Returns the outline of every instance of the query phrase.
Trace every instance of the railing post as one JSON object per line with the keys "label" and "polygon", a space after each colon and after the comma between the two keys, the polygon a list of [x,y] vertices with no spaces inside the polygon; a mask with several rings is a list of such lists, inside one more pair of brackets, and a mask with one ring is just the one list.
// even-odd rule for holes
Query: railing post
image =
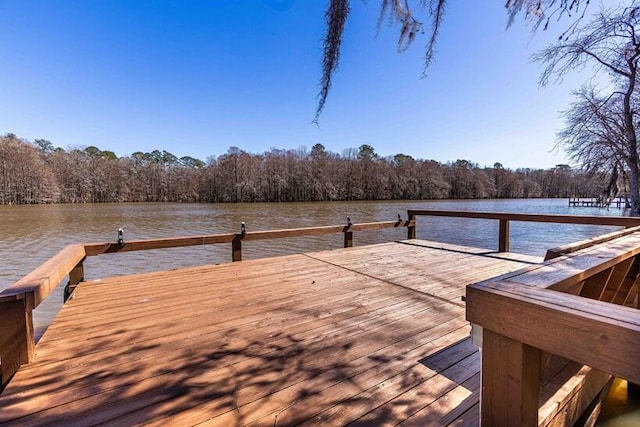
{"label": "railing post", "polygon": [[0,304],[0,323],[2,326],[2,331],[0,334],[0,371],[1,375],[0,380],[0,389],[4,386],[18,369],[22,365],[30,362],[35,354],[35,346],[31,305],[28,298],[11,301],[7,301]]}
{"label": "railing post", "polygon": [[353,232],[349,231],[345,231],[344,236],[344,248],[348,248],[353,247]]}
{"label": "railing post", "polygon": [[232,260],[233,262],[242,261],[242,252],[241,235],[235,235],[232,241]]}
{"label": "railing post", "polygon": [[416,215],[414,214],[410,211],[408,211],[408,220],[410,224],[413,224],[407,227],[408,234],[407,239],[416,239],[416,225],[415,223],[416,219]]}
{"label": "railing post", "polygon": [[498,252],[509,252],[509,220],[503,219],[499,219],[499,243]]}
{"label": "railing post", "polygon": [[[632,397],[636,400],[640,400],[640,384],[633,383],[629,381],[627,383],[627,393],[628,397]],[[636,308],[640,310],[640,289],[636,288]],[[633,286],[640,287],[640,283],[635,283]],[[630,345],[634,345],[633,343]]]}
{"label": "railing post", "polygon": [[538,402],[540,375],[540,350],[509,338],[484,328],[483,333],[482,352],[482,378],[480,414],[482,426],[538,426]]}
{"label": "railing post", "polygon": [[353,247],[353,233],[351,230],[351,226],[353,225],[351,220],[350,217],[347,217],[347,225],[344,229],[344,248],[348,248]]}
{"label": "railing post", "polygon": [[245,237],[246,233],[246,226],[245,222],[241,222],[240,234],[235,234],[232,243],[232,262],[242,261],[242,250],[241,239]]}
{"label": "railing post", "polygon": [[640,385],[628,381],[627,384],[627,396],[636,400],[640,400]]}
{"label": "railing post", "polygon": [[76,265],[69,273],[69,280],[64,290],[64,301],[66,302],[73,294],[77,285],[84,280],[84,269],[83,265],[84,259]]}

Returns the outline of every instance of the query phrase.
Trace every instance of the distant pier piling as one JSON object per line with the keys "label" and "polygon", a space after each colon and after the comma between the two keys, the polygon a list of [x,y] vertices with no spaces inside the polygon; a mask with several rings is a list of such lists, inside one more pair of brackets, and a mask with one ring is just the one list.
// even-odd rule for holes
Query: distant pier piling
{"label": "distant pier piling", "polygon": [[621,196],[611,200],[608,204],[603,202],[603,200],[599,197],[569,197],[569,207],[593,207],[602,208],[606,207],[625,208],[629,208],[630,206],[628,199],[625,197]]}

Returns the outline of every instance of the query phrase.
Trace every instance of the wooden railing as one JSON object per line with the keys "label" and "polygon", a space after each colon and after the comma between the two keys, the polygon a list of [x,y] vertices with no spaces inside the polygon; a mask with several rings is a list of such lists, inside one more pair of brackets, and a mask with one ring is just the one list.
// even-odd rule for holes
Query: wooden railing
{"label": "wooden railing", "polygon": [[344,247],[353,247],[353,233],[356,232],[406,227],[410,234],[415,227],[415,221],[398,219],[394,221],[377,222],[354,224],[300,228],[233,233],[213,235],[128,241],[121,245],[117,242],[85,244],[86,255],[91,256],[112,253],[159,249],[226,243],[232,243],[232,261],[242,261],[242,256],[241,250],[243,241],[263,240],[310,236],[344,233]]}
{"label": "wooden railing", "polygon": [[0,293],[0,389],[4,386],[21,365],[31,362],[35,349],[34,332],[32,312],[62,281],[68,274],[69,280],[65,289],[65,301],[73,292],[76,286],[84,280],[84,261],[86,257],[114,253],[203,245],[231,243],[231,261],[242,261],[242,241],[274,239],[344,233],[344,247],[353,247],[353,232],[407,227],[409,236],[415,235],[415,221],[399,219],[395,221],[389,221],[353,224],[349,221],[347,225],[246,232],[243,227],[240,233],[229,233],[225,234],[129,241],[110,242],[68,246],[30,273]]}
{"label": "wooden railing", "polygon": [[539,392],[543,371],[551,357],[562,357],[596,369],[583,379],[592,383],[581,392],[585,395],[575,399],[576,404],[556,413],[568,420],[574,420],[598,394],[609,378],[604,373],[624,378],[634,383],[640,383],[640,315],[637,299],[640,276],[640,226],[549,250],[546,261],[542,265],[467,287],[466,297],[467,319],[482,328],[482,370],[481,425],[512,425],[537,426],[551,421],[538,418],[546,415],[539,405]]}
{"label": "wooden railing", "polygon": [[509,252],[509,227],[511,221],[569,224],[597,225],[614,226],[631,227],[640,225],[640,218],[634,217],[606,216],[582,216],[539,214],[529,214],[482,212],[459,211],[422,210],[409,210],[408,215],[410,220],[414,220],[419,216],[445,217],[456,218],[499,220],[498,252]]}
{"label": "wooden railing", "polygon": [[[640,218],[617,217],[515,214],[488,212],[412,210],[407,212],[411,221],[420,216],[499,220],[498,252],[509,251],[509,226],[511,221],[518,221],[627,227],[604,235],[547,250],[544,265],[534,266],[482,283],[468,287],[466,295],[467,319],[481,328],[482,354],[481,425],[518,425],[527,426],[572,424],[598,395],[612,375],[628,379],[632,388],[640,381],[640,316],[637,297],[640,280]],[[559,403],[552,399],[544,401],[553,390],[542,389],[543,381],[558,364],[562,358],[585,365],[579,372],[584,385],[561,412],[556,407]]]}
{"label": "wooden railing", "polygon": [[32,312],[68,274],[73,281],[78,278],[76,274],[81,267],[86,255],[83,245],[69,245],[40,266],[8,288],[0,292],[0,365],[1,381],[0,386],[3,386],[22,364],[27,363],[33,358],[35,348]]}
{"label": "wooden railing", "polygon": [[[528,363],[543,358],[543,352],[560,355],[640,383],[640,345],[640,323],[637,309],[596,301],[584,301],[590,295],[611,296],[611,301],[628,302],[629,296],[638,286],[640,239],[634,230],[623,230],[576,246],[552,249],[543,267],[532,267],[515,277],[469,287],[467,295],[467,315],[470,321],[484,327],[482,418],[486,425],[529,425],[537,418],[537,390],[533,391],[532,384],[539,385],[540,363]],[[500,221],[498,250],[507,251],[509,247],[509,221],[525,221],[604,225],[631,227],[640,225],[640,218],[510,214],[506,213],[410,210],[408,220],[269,231],[261,231],[69,246],[0,294],[0,369],[3,386],[20,366],[32,360],[35,346],[34,342],[32,310],[69,274],[67,295],[72,294],[75,286],[84,279],[83,260],[89,256],[121,252],[213,244],[231,244],[231,261],[242,260],[242,241],[344,233],[344,247],[353,246],[353,232],[406,226],[408,239],[416,238],[416,217],[421,216],[440,216],[496,220]],[[602,247],[604,252],[587,251],[592,247]],[[628,289],[624,299],[620,290]]]}

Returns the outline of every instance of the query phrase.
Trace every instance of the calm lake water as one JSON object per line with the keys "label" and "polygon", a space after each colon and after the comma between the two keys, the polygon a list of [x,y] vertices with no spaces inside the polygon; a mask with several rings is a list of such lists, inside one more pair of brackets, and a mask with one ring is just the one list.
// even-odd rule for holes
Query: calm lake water
{"label": "calm lake water", "polygon": [[[237,232],[244,220],[248,230],[259,230],[345,224],[349,216],[353,223],[395,220],[399,214],[406,220],[408,209],[430,209],[590,215],[624,215],[623,209],[569,208],[567,199],[532,199],[522,200],[352,202],[229,204],[103,204],[0,206],[0,257],[3,261],[0,271],[0,289],[7,287],[69,244],[80,243],[116,241],[118,227],[123,227],[125,240]],[[230,245],[225,244],[108,255],[88,258],[85,264],[85,278],[90,279],[179,267],[228,262],[232,259]],[[543,256],[547,248],[612,231],[617,227],[523,223],[511,222],[510,229],[512,251]],[[418,218],[417,238],[495,249],[497,245],[498,222],[489,220],[433,218]],[[243,243],[243,258],[248,259],[341,247],[343,235],[335,235]],[[406,228],[354,233],[354,245],[377,243],[406,238]],[[37,328],[41,331],[62,304],[62,285],[35,312]]]}
{"label": "calm lake water", "polygon": [[[524,200],[349,202],[254,204],[105,204],[12,206],[0,206],[0,260],[0,289],[4,289],[48,259],[68,244],[116,241],[118,228],[123,228],[125,240],[237,232],[244,220],[249,231],[301,227],[346,224],[349,216],[353,223],[396,220],[399,213],[406,220],[408,209],[426,209],[612,216],[621,216],[629,213],[620,209],[609,209],[568,207],[568,199],[534,199]],[[85,260],[85,276],[87,280],[117,275],[216,263],[231,262],[231,244],[106,255]],[[580,240],[616,230],[616,227],[511,222],[510,227],[511,251],[542,256],[548,248]],[[418,238],[493,249],[497,248],[498,222],[489,220],[433,218],[418,218],[417,231]],[[243,243],[243,258],[247,259],[342,247],[342,234],[335,235]],[[42,333],[61,305],[63,285],[37,309],[34,317],[38,336]],[[354,246],[406,239],[406,228],[354,233]],[[630,415],[632,424],[618,423],[622,418],[615,418],[606,425],[632,425],[640,419],[637,411]]]}

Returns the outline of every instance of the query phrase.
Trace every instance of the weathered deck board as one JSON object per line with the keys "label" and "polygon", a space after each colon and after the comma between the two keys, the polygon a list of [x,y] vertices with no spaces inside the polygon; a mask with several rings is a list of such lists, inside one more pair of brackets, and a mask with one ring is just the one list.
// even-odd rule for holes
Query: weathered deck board
{"label": "weathered deck board", "polygon": [[463,286],[542,261],[536,258],[416,240],[113,278],[81,283],[36,347],[36,361],[20,369],[0,397],[0,423],[86,425],[105,423],[124,425],[147,423],[159,425],[236,424],[268,425],[361,423],[419,425],[431,422],[472,425],[478,421],[478,351],[469,343],[469,325],[464,319]]}

